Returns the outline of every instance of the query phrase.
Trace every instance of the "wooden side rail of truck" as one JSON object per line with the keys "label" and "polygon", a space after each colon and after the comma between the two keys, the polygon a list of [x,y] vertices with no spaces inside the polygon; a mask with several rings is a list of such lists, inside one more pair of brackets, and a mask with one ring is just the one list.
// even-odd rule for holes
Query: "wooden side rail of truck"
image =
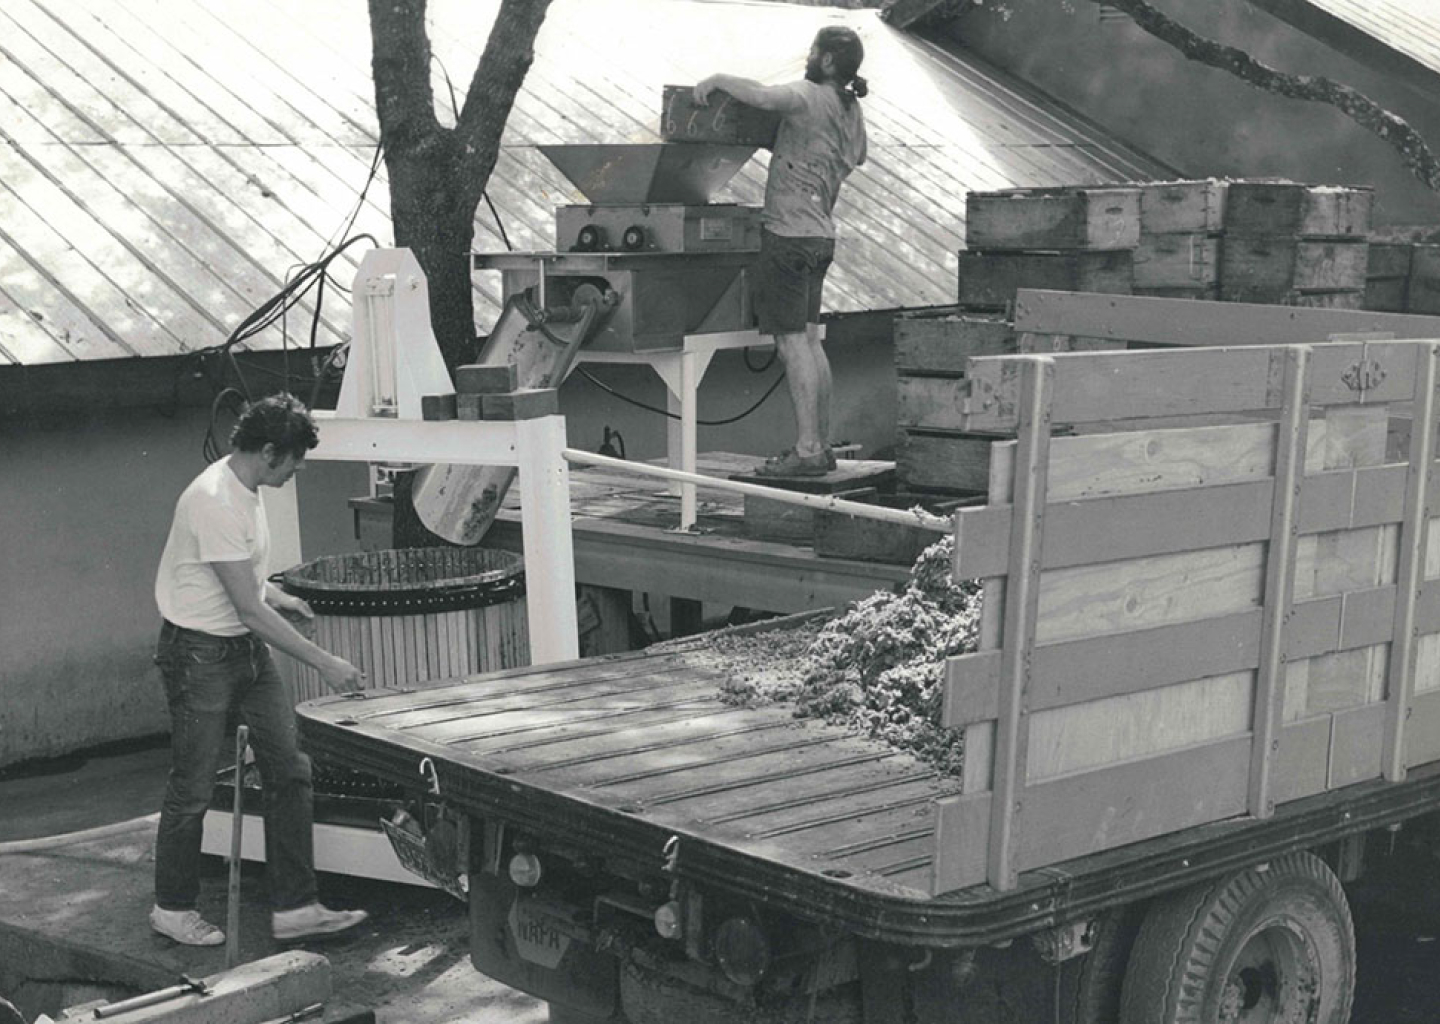
{"label": "wooden side rail of truck", "polygon": [[995,433],[987,503],[956,512],[955,575],[986,581],[980,648],[948,663],[943,717],[966,736],[964,779],[940,778],[912,758],[779,708],[725,706],[703,646],[498,673],[419,693],[385,691],[313,702],[299,709],[306,742],[318,755],[415,786],[431,871],[469,896],[475,967],[551,1002],[553,1021],[941,1022],[1006,1020],[1146,1024],[1186,1021],[1346,1021],[1353,991],[1355,942],[1341,882],[1361,872],[1368,835],[1431,814],[1440,795],[1440,544],[1428,543],[1440,507],[1435,445],[1438,341],[1368,340],[1240,346],[987,357],[970,360],[959,396],[963,430]]}

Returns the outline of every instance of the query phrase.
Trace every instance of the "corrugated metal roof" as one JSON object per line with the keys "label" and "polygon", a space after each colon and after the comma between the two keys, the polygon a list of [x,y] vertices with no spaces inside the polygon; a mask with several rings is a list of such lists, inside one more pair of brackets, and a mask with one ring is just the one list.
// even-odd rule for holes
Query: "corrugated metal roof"
{"label": "corrugated metal roof", "polygon": [[1330,14],[1358,28],[1396,51],[1417,61],[1433,71],[1440,72],[1440,4],[1435,0],[1307,0],[1311,6]]}
{"label": "corrugated metal roof", "polygon": [[[0,365],[173,354],[218,343],[299,266],[326,253],[353,211],[376,147],[367,14],[360,0],[213,4],[200,0],[12,0],[0,8]],[[1126,180],[1171,173],[992,69],[886,27],[873,12],[712,0],[555,0],[537,44],[537,57],[509,122],[489,192],[517,249],[552,245],[553,206],[579,198],[533,146],[539,143],[657,141],[660,88],[724,70],[773,81],[798,78],[809,41],[823,23],[851,23],[866,39],[870,159],[841,193],[842,238],[826,298],[827,309],[847,311],[952,302],[967,189]],[[449,118],[449,76],[462,91],[484,45],[495,3],[437,0],[430,7],[437,104]],[[353,224],[389,244],[388,196],[383,166]],[[343,290],[329,289],[318,340],[329,345],[347,337],[351,313]],[[310,320],[308,308],[252,340],[249,347],[273,349],[305,339]],[[716,199],[759,203],[765,174],[762,153]],[[499,309],[498,282],[477,275],[477,321],[488,326]],[[477,249],[504,248],[485,204],[477,213]],[[351,252],[335,268],[346,286],[359,257]]]}

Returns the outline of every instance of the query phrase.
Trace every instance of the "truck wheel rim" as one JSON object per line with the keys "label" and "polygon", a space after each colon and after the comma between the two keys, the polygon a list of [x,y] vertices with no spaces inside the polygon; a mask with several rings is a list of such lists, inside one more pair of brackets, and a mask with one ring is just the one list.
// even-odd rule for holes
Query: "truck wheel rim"
{"label": "truck wheel rim", "polygon": [[1218,1020],[1227,1024],[1299,1024],[1312,1018],[1320,987],[1317,958],[1302,930],[1286,922],[1271,922],[1249,936],[1230,967],[1220,998]]}

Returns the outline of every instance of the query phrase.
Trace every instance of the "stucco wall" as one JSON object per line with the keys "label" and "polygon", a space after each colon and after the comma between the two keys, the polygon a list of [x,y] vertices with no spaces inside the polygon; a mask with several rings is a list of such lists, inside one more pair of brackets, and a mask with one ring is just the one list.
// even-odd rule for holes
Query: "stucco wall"
{"label": "stucco wall", "polygon": [[[200,450],[205,415],[186,411],[171,420],[149,411],[122,411],[46,424],[0,425],[0,670],[0,764],[168,730],[161,690],[150,656],[158,622],[152,595],[154,573],[178,493],[204,465]],[[364,489],[362,467],[315,465],[301,474],[302,541],[319,552],[340,549],[351,526],[345,496]]]}
{"label": "stucco wall", "polygon": [[[200,453],[206,413],[188,409],[169,419],[147,409],[65,417],[48,424],[0,421],[0,765],[168,730],[159,681],[150,659],[157,623],[151,587],[176,497],[204,464]],[[881,450],[893,441],[895,389],[890,346],[883,340],[839,346],[836,361],[837,415],[833,436]],[[309,463],[297,479],[304,558],[356,549],[347,497],[366,493],[366,469],[359,464]],[[606,424],[622,433],[631,459],[664,454],[664,420],[624,404],[576,375],[561,390],[571,446],[597,449]],[[757,414],[732,426],[700,429],[700,448],[764,453],[793,441],[792,415],[784,385]],[[702,388],[701,416],[728,416],[751,405],[778,372],[749,373],[738,352],[719,355]],[[665,390],[653,373],[641,367],[594,368],[595,375],[635,398],[663,407]]]}
{"label": "stucco wall", "polygon": [[[1247,85],[1226,72],[1191,63],[1120,15],[1101,16],[1099,7],[1088,0],[1003,0],[1008,16],[996,8],[997,0],[970,5],[946,29],[962,44],[1080,111],[1136,146],[1192,176],[1250,177],[1275,176],[1316,183],[1373,185],[1377,190],[1377,224],[1431,223],[1440,220],[1440,198],[1413,178],[1392,148],[1329,106],[1281,98]],[[1242,48],[1269,65],[1296,74],[1324,75],[1352,86],[1411,122],[1434,147],[1440,147],[1440,97],[1425,98],[1413,89],[1340,54],[1242,0],[1150,0],[1156,6],[1201,35]]]}

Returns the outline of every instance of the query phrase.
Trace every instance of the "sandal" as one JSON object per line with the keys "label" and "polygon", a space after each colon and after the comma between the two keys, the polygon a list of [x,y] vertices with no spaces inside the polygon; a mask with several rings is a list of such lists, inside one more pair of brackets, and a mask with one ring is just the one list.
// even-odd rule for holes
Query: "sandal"
{"label": "sandal", "polygon": [[813,455],[798,455],[794,449],[789,449],[777,456],[769,459],[755,471],[755,475],[763,477],[814,477],[823,476],[830,472],[834,456],[829,450]]}

